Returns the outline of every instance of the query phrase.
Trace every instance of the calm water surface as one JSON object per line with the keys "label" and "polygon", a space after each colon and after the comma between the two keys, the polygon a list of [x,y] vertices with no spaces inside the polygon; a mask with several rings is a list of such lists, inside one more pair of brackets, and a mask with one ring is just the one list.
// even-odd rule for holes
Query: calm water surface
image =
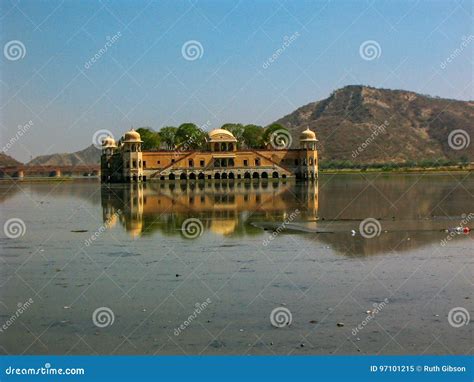
{"label": "calm water surface", "polygon": [[[463,224],[473,227],[468,215],[474,212],[474,176],[465,174],[421,175],[324,175],[317,184],[288,183],[158,184],[101,186],[97,181],[82,181],[0,184],[0,199],[3,223],[12,218],[21,218],[26,228],[23,236],[12,240],[2,232],[0,321],[6,325],[0,333],[0,352],[19,354],[462,354],[472,350],[472,324],[455,328],[448,323],[448,311],[458,306],[473,312],[472,297],[474,234],[449,235],[443,230]],[[270,320],[272,310],[286,308],[291,313],[291,324],[277,329]],[[19,312],[17,304],[31,301]]]}

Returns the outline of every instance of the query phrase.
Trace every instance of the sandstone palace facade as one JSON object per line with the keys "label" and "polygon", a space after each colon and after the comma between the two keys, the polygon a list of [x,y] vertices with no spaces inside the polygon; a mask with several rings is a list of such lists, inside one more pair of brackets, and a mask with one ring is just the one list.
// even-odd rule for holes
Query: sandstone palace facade
{"label": "sandstone palace facade", "polygon": [[237,149],[237,140],[230,131],[222,129],[216,129],[208,133],[207,147],[202,150],[182,151],[158,150],[142,151],[142,141],[139,133],[132,129],[125,134],[119,146],[111,137],[105,138],[102,144],[101,167],[101,176],[102,182],[135,182],[150,181],[199,180],[293,178],[312,181],[318,177],[318,154],[316,146],[316,134],[308,129],[303,131],[299,139],[299,149]]}

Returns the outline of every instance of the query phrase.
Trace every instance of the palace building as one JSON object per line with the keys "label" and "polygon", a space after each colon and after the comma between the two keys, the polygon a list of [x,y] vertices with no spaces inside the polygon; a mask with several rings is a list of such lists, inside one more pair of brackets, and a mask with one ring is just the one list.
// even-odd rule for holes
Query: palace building
{"label": "palace building", "polygon": [[132,129],[126,132],[118,145],[112,137],[108,137],[102,141],[101,170],[101,176],[102,182],[133,182],[150,181],[199,180],[291,178],[306,180],[313,180],[318,178],[318,154],[316,146],[317,139],[315,133],[308,129],[302,132],[299,141],[299,148],[293,149],[276,149],[270,146],[266,149],[238,149],[237,140],[231,132],[223,129],[216,129],[208,133],[207,147],[202,150],[175,151],[169,150],[155,150],[143,151],[141,138],[139,133]]}

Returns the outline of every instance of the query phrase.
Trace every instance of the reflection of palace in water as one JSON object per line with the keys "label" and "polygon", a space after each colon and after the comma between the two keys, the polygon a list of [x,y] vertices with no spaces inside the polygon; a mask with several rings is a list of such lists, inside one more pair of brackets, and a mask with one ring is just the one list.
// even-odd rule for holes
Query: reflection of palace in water
{"label": "reflection of palace in water", "polygon": [[120,222],[132,236],[146,235],[158,230],[166,234],[180,234],[182,222],[191,217],[198,218],[202,223],[204,229],[220,235],[243,234],[262,234],[261,230],[249,224],[252,219],[283,221],[298,208],[298,219],[316,220],[318,208],[318,184],[314,182],[295,185],[292,181],[236,181],[238,182],[211,182],[191,184],[167,183],[135,183],[123,185],[102,186],[103,219],[109,226]]}

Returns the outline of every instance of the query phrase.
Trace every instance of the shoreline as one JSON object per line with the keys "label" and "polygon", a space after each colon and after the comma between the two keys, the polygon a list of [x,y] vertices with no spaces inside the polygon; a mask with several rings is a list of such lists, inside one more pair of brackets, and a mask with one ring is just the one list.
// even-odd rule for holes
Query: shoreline
{"label": "shoreline", "polygon": [[[415,168],[393,169],[387,170],[376,168],[371,168],[367,169],[328,169],[319,171],[319,175],[342,175],[365,174],[381,174],[379,173],[388,174],[422,174],[426,173],[435,174],[443,174],[455,172],[456,173],[470,173],[474,171],[474,168]],[[41,182],[51,182],[95,180],[100,181],[100,176],[80,177],[63,176],[65,177],[25,177],[20,179],[18,178],[0,178],[0,183],[11,183],[26,182],[30,183]],[[155,183],[160,181],[149,181],[145,183]],[[288,181],[295,178],[287,178]]]}

